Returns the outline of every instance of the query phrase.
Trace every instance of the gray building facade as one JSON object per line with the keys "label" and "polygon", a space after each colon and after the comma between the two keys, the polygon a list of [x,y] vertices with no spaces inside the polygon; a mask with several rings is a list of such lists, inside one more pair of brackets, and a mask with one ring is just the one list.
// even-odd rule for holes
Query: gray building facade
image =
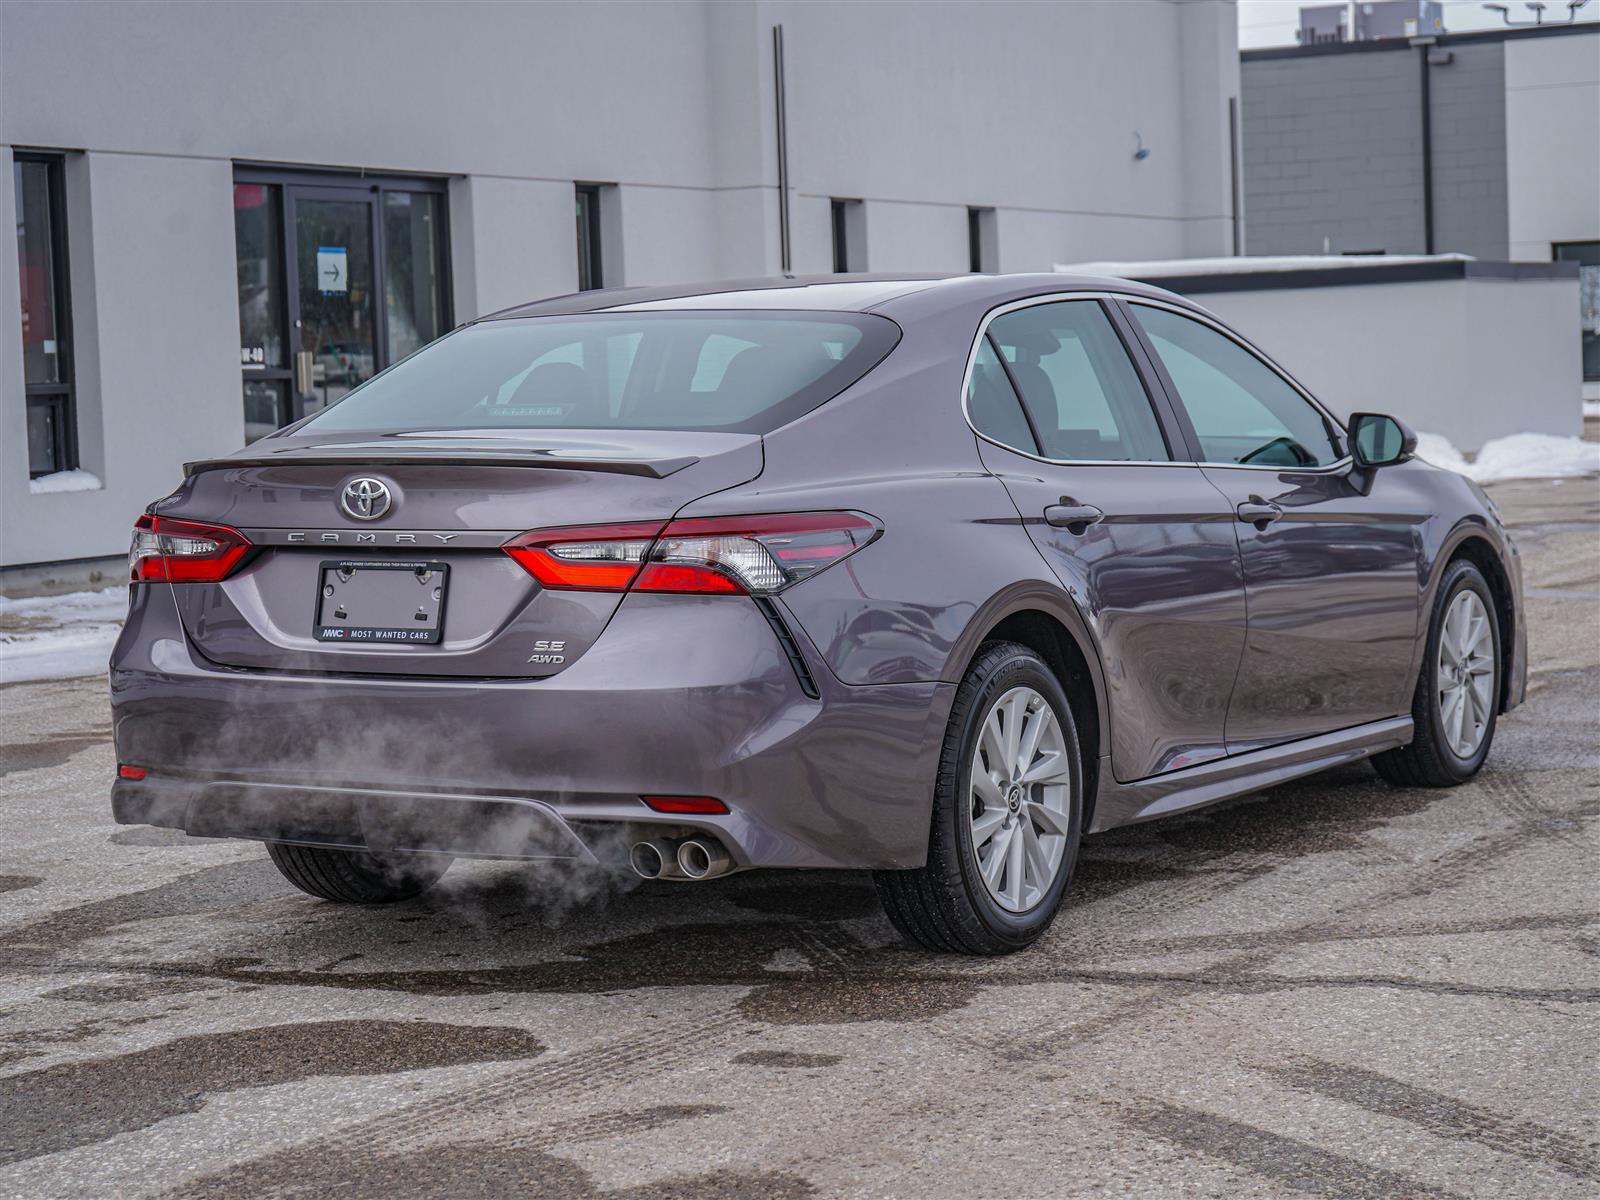
{"label": "gray building facade", "polygon": [[[895,271],[1040,270],[1070,258],[1228,254],[1235,236],[1233,108],[1238,98],[1237,14],[1232,0],[885,4],[786,0],[670,0],[606,3],[10,3],[0,4],[0,153],[15,186],[0,190],[0,221],[18,228],[18,252],[0,255],[0,567],[117,554],[143,504],[174,486],[182,462],[227,451],[324,403],[451,325],[501,307],[582,288],[852,269]],[[778,122],[779,27],[785,124]]]}
{"label": "gray building facade", "polygon": [[1446,35],[1414,44],[1405,39],[1340,42],[1248,51],[1241,54],[1242,140],[1246,241],[1250,254],[1460,252],[1500,260],[1511,256],[1506,67],[1508,42],[1556,37],[1572,39],[1600,61],[1600,27],[1590,25],[1540,31]]}
{"label": "gray building facade", "polygon": [[1461,253],[1492,260],[1579,262],[1584,277],[1581,328],[1586,396],[1600,391],[1600,69],[1600,25],[1592,24],[1329,43],[1246,51],[1241,56],[1243,246],[1249,255]]}

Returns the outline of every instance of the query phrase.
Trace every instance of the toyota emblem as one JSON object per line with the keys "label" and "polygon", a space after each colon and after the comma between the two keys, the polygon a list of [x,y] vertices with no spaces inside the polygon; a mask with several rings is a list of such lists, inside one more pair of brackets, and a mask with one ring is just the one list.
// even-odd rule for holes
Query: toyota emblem
{"label": "toyota emblem", "polygon": [[374,477],[358,477],[345,484],[340,497],[339,506],[348,516],[360,520],[375,520],[386,514],[392,506],[392,494],[387,484]]}

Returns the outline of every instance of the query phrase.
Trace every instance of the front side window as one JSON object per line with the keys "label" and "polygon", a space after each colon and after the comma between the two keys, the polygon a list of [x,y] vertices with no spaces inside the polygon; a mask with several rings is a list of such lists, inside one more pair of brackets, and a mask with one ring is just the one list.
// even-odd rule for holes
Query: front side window
{"label": "front side window", "polygon": [[1342,457],[1339,446],[1324,416],[1278,373],[1238,343],[1208,325],[1168,310],[1140,304],[1131,306],[1170,376],[1200,443],[1203,460],[1209,463],[1304,468],[1328,465]]}
{"label": "front side window", "polygon": [[1044,457],[1063,461],[1169,461],[1171,457],[1149,398],[1118,334],[1098,301],[1084,300],[1042,304],[1006,313],[990,323],[989,334],[1006,359],[1005,365],[1026,407]]}
{"label": "front side window", "polygon": [[73,469],[77,467],[73,384],[71,363],[62,166],[60,156],[16,154],[13,163],[17,248],[19,270],[23,358],[30,478]]}
{"label": "front side window", "polygon": [[769,313],[647,312],[489,320],[457,330],[358,388],[301,427],[308,431],[474,429],[695,429],[765,433],[787,423],[839,393],[877,364],[899,340],[898,326],[883,318],[864,314],[779,312]]}

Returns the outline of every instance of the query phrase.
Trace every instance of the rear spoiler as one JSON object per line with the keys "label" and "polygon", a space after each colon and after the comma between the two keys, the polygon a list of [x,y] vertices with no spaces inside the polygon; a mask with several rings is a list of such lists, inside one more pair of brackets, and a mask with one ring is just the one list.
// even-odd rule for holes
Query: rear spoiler
{"label": "rear spoiler", "polygon": [[504,466],[591,471],[662,479],[699,461],[699,456],[640,458],[583,454],[555,449],[530,449],[524,450],[417,447],[408,447],[385,444],[364,452],[345,446],[330,446],[326,450],[302,445],[264,453],[245,452],[234,456],[188,462],[182,466],[185,478],[209,471],[232,468],[285,465],[336,466],[359,468],[392,468],[415,464],[462,466]]}

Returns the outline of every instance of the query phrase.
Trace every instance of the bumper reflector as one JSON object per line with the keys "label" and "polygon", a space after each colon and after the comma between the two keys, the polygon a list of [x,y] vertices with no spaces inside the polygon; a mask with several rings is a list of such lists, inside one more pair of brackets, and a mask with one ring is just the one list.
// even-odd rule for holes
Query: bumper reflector
{"label": "bumper reflector", "polygon": [[147,775],[147,769],[143,767],[125,764],[118,764],[118,775],[121,779],[138,781],[145,779]]}
{"label": "bumper reflector", "polygon": [[669,796],[647,795],[640,797],[646,805],[656,812],[668,814],[711,815],[726,815],[730,810],[726,804],[716,798],[693,796]]}

